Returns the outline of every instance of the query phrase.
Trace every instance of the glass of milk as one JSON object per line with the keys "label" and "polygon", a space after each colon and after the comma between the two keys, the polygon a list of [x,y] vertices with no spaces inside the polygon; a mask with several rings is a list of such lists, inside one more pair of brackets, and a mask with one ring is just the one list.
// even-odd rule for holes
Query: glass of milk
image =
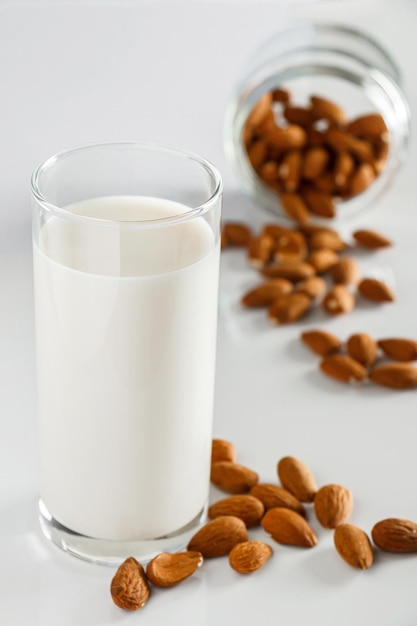
{"label": "glass of milk", "polygon": [[206,160],[194,154],[159,145],[119,142],[84,146],[52,156],[35,171],[32,179],[34,274],[40,463],[41,467],[40,522],[44,534],[56,545],[85,560],[114,565],[131,555],[146,561],[158,552],[181,550],[204,518],[208,497],[214,390],[220,224],[222,184],[218,171]]}

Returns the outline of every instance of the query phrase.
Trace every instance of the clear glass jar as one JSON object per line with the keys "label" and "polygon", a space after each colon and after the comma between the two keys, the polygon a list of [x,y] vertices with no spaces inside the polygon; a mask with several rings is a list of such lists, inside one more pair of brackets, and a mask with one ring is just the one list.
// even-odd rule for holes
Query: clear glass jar
{"label": "clear glass jar", "polygon": [[410,120],[409,107],[400,86],[400,72],[396,64],[384,47],[365,32],[334,24],[307,22],[279,31],[255,53],[245,68],[245,74],[236,87],[226,114],[225,133],[225,151],[241,185],[261,205],[282,215],[282,210],[277,194],[263,183],[249,162],[243,138],[245,123],[254,106],[265,93],[281,87],[290,91],[294,105],[305,106],[310,95],[317,95],[342,105],[349,119],[372,112],[379,112],[383,117],[389,133],[389,148],[384,167],[371,185],[364,191],[350,199],[337,198],[337,219],[345,219],[375,205],[376,201],[387,188],[407,154]]}

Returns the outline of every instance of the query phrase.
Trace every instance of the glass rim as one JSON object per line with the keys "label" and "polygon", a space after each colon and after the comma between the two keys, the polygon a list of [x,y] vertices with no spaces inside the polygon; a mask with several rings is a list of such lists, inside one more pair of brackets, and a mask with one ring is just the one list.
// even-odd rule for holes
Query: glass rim
{"label": "glass rim", "polygon": [[[123,228],[136,228],[158,226],[186,221],[205,214],[216,205],[223,190],[222,178],[218,169],[208,160],[194,152],[168,145],[151,142],[121,141],[105,141],[84,144],[58,152],[41,163],[34,171],[31,177],[31,189],[33,197],[42,207],[60,217],[83,223],[99,226],[117,226]],[[214,190],[204,202],[184,212],[171,215],[162,218],[138,220],[125,220],[121,221],[87,216],[80,214],[75,214],[49,201],[42,191],[39,183],[42,173],[53,167],[59,161],[80,152],[101,149],[105,150],[114,148],[136,150],[145,150],[166,153],[193,161],[201,166],[211,178],[214,184]]]}

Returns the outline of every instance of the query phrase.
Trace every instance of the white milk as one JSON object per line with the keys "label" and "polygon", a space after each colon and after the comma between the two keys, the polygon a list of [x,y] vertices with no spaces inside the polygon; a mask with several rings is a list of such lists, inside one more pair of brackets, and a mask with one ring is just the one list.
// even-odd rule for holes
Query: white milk
{"label": "white milk", "polygon": [[[98,227],[53,217],[43,226],[34,255],[39,426],[41,463],[41,498],[54,518],[69,529],[95,538],[115,540],[140,540],[162,536],[182,528],[200,513],[208,496],[216,335],[218,266],[219,252],[210,226],[201,218],[175,225],[139,230]],[[160,199],[125,196],[93,199],[66,207],[73,213],[119,221],[161,218],[189,210],[183,205]]]}

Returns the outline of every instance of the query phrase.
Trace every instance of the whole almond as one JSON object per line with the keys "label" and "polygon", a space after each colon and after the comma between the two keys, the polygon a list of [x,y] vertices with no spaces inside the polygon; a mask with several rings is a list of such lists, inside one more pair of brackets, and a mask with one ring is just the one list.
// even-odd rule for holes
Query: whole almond
{"label": "whole almond", "polygon": [[250,493],[252,495],[262,502],[266,510],[277,507],[289,508],[293,510],[304,517],[306,514],[305,509],[299,500],[287,490],[274,484],[260,483],[251,488]]}
{"label": "whole almond", "polygon": [[254,126],[260,125],[271,110],[272,98],[272,93],[266,92],[256,103],[252,109],[245,123]]}
{"label": "whole almond", "polygon": [[248,245],[251,238],[251,229],[246,225],[242,223],[236,222],[228,222],[223,225],[222,232],[222,236],[227,246],[244,247]]}
{"label": "whole almond", "polygon": [[325,218],[331,218],[335,217],[336,211],[334,200],[330,193],[312,188],[308,188],[303,191],[302,196],[310,212],[317,216]]}
{"label": "whole almond", "polygon": [[373,249],[388,247],[392,245],[391,241],[383,235],[372,230],[357,230],[352,234],[358,245],[368,248]]}
{"label": "whole almond", "polygon": [[378,344],[386,356],[395,360],[398,361],[404,362],[417,360],[417,342],[413,340],[401,338],[386,338],[378,341]]}
{"label": "whole almond", "polygon": [[362,192],[366,190],[375,179],[375,172],[373,166],[369,163],[361,163],[357,169],[353,173],[348,182],[350,195],[357,195]]}
{"label": "whole almond", "polygon": [[211,520],[221,516],[228,515],[232,515],[241,519],[248,528],[254,526],[258,525],[264,513],[265,507],[261,500],[253,495],[235,495],[219,501],[211,505],[208,510],[208,515]]}
{"label": "whole almond", "polygon": [[310,100],[311,104],[310,109],[315,120],[324,119],[336,124],[344,124],[346,119],[344,109],[332,101],[318,96],[311,96]]}
{"label": "whole almond", "polygon": [[350,490],[342,486],[334,484],[330,484],[322,487],[317,491],[314,501],[315,514],[318,520],[323,527],[328,529],[332,529],[345,521],[351,513],[353,506],[353,498]]}
{"label": "whole almond", "polygon": [[274,252],[274,257],[275,261],[290,260],[292,259],[297,260],[304,260],[307,254],[307,245],[305,237],[301,232],[293,230],[283,234],[276,241]]}
{"label": "whole almond", "polygon": [[272,255],[274,243],[273,237],[267,234],[263,234],[256,237],[251,238],[248,245],[248,261],[251,266],[257,269],[263,268],[270,260]]}
{"label": "whole almond", "polygon": [[277,465],[277,471],[278,477],[283,487],[287,490],[302,502],[313,502],[317,489],[317,483],[311,471],[303,462],[296,458],[291,456],[287,456],[280,459]]}
{"label": "whole almond", "polygon": [[284,508],[271,508],[265,514],[261,522],[263,529],[271,535],[274,540],[281,544],[298,546],[303,547],[314,547],[318,542],[317,538],[312,528],[304,518],[297,513],[290,509]]}
{"label": "whole almond", "polygon": [[236,571],[243,574],[251,573],[261,568],[271,556],[273,552],[271,547],[266,543],[259,541],[248,541],[237,544],[231,551],[228,557],[230,566]]}
{"label": "whole almond", "polygon": [[373,550],[369,539],[366,533],[361,529],[354,525],[346,523],[342,523],[337,526],[334,532],[334,543],[337,551],[342,558],[352,567],[364,570],[370,568],[373,562]]}
{"label": "whole almond", "polygon": [[149,585],[142,565],[134,557],[129,557],[118,568],[111,582],[110,590],[113,601],[119,608],[130,610],[136,610],[142,608],[148,600],[150,593]]}
{"label": "whole almond", "polygon": [[401,553],[406,553],[417,552],[417,523],[408,520],[397,518],[387,518],[375,524],[371,531],[372,539],[376,546],[385,551]]}
{"label": "whole almond", "polygon": [[337,154],[335,162],[333,175],[335,183],[339,187],[344,187],[351,175],[355,167],[355,162],[352,156],[346,151],[342,151]]}
{"label": "whole almond", "polygon": [[357,263],[355,259],[351,257],[344,257],[338,261],[334,264],[330,271],[330,276],[332,280],[335,284],[350,285],[356,283],[359,277],[359,268]]}
{"label": "whole almond", "polygon": [[301,126],[294,124],[289,124],[288,126],[282,127],[277,126],[268,133],[266,140],[269,145],[275,146],[283,150],[288,150],[298,148],[302,148],[306,142],[306,132]]}
{"label": "whole almond", "polygon": [[329,159],[329,152],[324,148],[320,146],[316,146],[307,149],[305,152],[302,170],[302,177],[309,180],[317,179],[326,169]]}
{"label": "whole almond", "polygon": [[347,247],[345,242],[341,239],[339,234],[335,231],[331,229],[318,228],[311,232],[309,240],[309,244],[312,249],[330,249],[336,252],[342,251]]}
{"label": "whole almond", "polygon": [[248,146],[247,151],[248,160],[255,171],[260,171],[263,165],[266,161],[268,157],[268,145],[263,139],[259,139],[254,141]]}
{"label": "whole almond", "polygon": [[417,368],[409,363],[395,362],[397,363],[389,363],[376,367],[370,372],[369,377],[372,382],[379,385],[394,389],[411,389],[417,387]]}
{"label": "whole almond", "polygon": [[326,272],[330,269],[337,263],[339,258],[337,252],[329,248],[321,248],[317,249],[314,249],[307,258],[307,262],[312,265],[318,274]]}
{"label": "whole almond", "polygon": [[320,364],[321,371],[327,375],[341,382],[349,383],[366,380],[367,376],[367,371],[362,364],[347,355],[341,354],[331,354],[324,357]]}
{"label": "whole almond", "polygon": [[266,223],[262,225],[261,234],[267,234],[272,236],[276,242],[284,235],[288,234],[289,232],[293,232],[293,230],[287,227],[277,223]]}
{"label": "whole almond", "polygon": [[212,441],[211,464],[220,461],[229,461],[234,463],[236,460],[236,449],[234,445],[230,442],[225,440],[217,439],[213,439]]}
{"label": "whole almond", "polygon": [[360,161],[370,162],[374,159],[374,154],[372,146],[370,142],[357,138],[353,134],[341,129],[332,126],[328,128],[325,134],[325,138],[326,144],[330,146],[335,152],[349,152]]}
{"label": "whole almond", "polygon": [[338,284],[329,289],[322,302],[323,307],[328,314],[335,315],[344,314],[352,311],[355,305],[355,299],[353,295],[346,286]]}
{"label": "whole almond", "polygon": [[282,159],[279,169],[279,176],[286,191],[293,192],[297,190],[299,185],[301,173],[302,159],[302,154],[300,150],[295,150],[295,149],[287,152]]}
{"label": "whole almond", "polygon": [[274,324],[286,324],[291,323],[299,319],[307,313],[311,307],[312,301],[310,297],[304,293],[300,292],[294,292],[279,297],[268,307],[268,319]]}
{"label": "whole almond", "polygon": [[196,551],[201,553],[203,557],[212,558],[223,556],[228,554],[236,544],[248,540],[248,536],[246,527],[243,521],[236,517],[228,515],[217,518],[209,522],[198,531],[190,540],[187,547],[188,551]]}
{"label": "whole almond", "polygon": [[326,291],[327,285],[325,281],[322,277],[318,276],[313,276],[297,283],[294,288],[294,292],[298,292],[303,293],[313,299],[323,295]]}
{"label": "whole almond", "polygon": [[248,492],[252,486],[258,482],[258,474],[252,470],[244,466],[228,461],[221,461],[213,463],[212,462],[210,478],[212,483],[220,489],[232,494],[236,494]]}
{"label": "whole almond", "polygon": [[368,278],[364,278],[359,282],[358,286],[358,290],[361,295],[366,298],[375,302],[381,303],[384,302],[390,302],[395,299],[394,295],[391,289],[383,282],[379,280],[375,279]]}
{"label": "whole almond", "polygon": [[301,261],[293,260],[287,260],[279,263],[275,263],[261,270],[262,275],[268,278],[284,278],[293,282],[297,282],[315,275],[315,269],[309,264]]}
{"label": "whole almond", "polygon": [[284,109],[283,114],[284,118],[291,123],[299,125],[304,127],[308,127],[312,124],[314,120],[312,114],[310,110],[306,108],[298,106],[287,105]]}
{"label": "whole almond", "polygon": [[383,118],[379,113],[372,113],[371,114],[363,115],[349,122],[346,129],[351,133],[364,138],[377,138],[387,133],[387,127]]}
{"label": "whole almond", "polygon": [[278,182],[279,178],[280,169],[278,164],[274,161],[267,161],[262,164],[258,170],[258,173],[262,180],[267,183]]}
{"label": "whole almond", "polygon": [[298,194],[294,193],[280,193],[280,199],[281,205],[283,210],[286,215],[300,224],[307,224],[310,219],[310,213],[308,208],[305,202],[302,197]]}
{"label": "whole almond", "polygon": [[147,564],[146,573],[148,580],[154,585],[158,587],[170,587],[178,584],[191,576],[200,567],[203,562],[203,556],[200,552],[192,551],[186,551],[178,553],[160,553]]}
{"label": "whole almond", "polygon": [[313,330],[309,331],[304,331],[301,335],[301,339],[306,346],[316,354],[320,356],[324,356],[338,352],[341,348],[341,341],[334,335],[326,331],[320,330]]}
{"label": "whole almond", "polygon": [[377,343],[370,335],[363,333],[357,333],[349,337],[347,341],[347,350],[350,357],[351,357],[366,367],[372,365],[375,361],[377,357]]}
{"label": "whole almond", "polygon": [[276,279],[272,279],[261,284],[245,293],[241,300],[241,304],[246,307],[253,308],[261,308],[269,305],[282,295],[292,292],[293,287],[292,283],[286,279],[282,278],[278,278]]}

